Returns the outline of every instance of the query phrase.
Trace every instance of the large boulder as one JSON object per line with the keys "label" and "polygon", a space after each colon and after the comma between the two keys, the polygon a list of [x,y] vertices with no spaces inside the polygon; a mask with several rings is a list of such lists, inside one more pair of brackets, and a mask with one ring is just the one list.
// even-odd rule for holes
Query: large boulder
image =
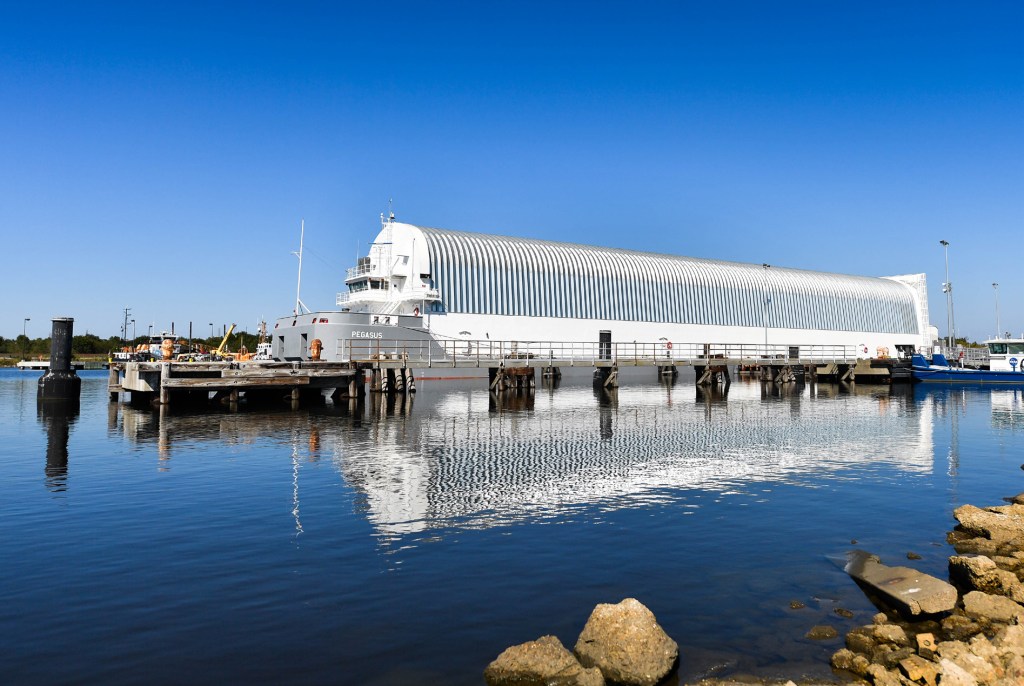
{"label": "large boulder", "polygon": [[992,559],[982,555],[972,556],[961,556],[949,557],[949,570],[951,579],[962,586],[971,589],[997,595],[1004,595],[1020,603],[1024,603],[1024,586],[1013,572],[1000,569]]}
{"label": "large boulder", "polygon": [[510,647],[501,653],[483,672],[487,686],[604,686],[604,679],[598,669],[585,669],[555,636],[547,635],[536,640]]}
{"label": "large boulder", "polygon": [[1024,607],[1012,600],[1006,597],[988,594],[980,591],[972,591],[964,596],[964,611],[968,616],[1001,623],[1010,623],[1016,620],[1024,622]]}
{"label": "large boulder", "polygon": [[584,667],[597,667],[608,682],[632,686],[654,686],[671,671],[678,657],[678,645],[661,628],[652,612],[636,599],[628,598],[617,604],[598,604],[590,616],[575,646],[575,653]]}
{"label": "large boulder", "polygon": [[985,538],[998,543],[1024,543],[1024,505],[1011,505],[994,507],[982,509],[972,505],[965,505],[954,510],[954,515],[963,530],[973,535]]}

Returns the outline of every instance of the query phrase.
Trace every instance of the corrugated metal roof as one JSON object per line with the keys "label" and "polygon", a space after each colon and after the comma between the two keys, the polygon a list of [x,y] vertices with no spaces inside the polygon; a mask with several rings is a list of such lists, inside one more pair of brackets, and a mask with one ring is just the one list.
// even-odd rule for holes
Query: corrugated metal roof
{"label": "corrugated metal roof", "polygon": [[914,295],[905,285],[886,279],[662,254],[434,228],[419,227],[427,241],[432,276],[448,311],[512,315],[745,326],[768,326],[779,328],[861,331],[918,334]]}

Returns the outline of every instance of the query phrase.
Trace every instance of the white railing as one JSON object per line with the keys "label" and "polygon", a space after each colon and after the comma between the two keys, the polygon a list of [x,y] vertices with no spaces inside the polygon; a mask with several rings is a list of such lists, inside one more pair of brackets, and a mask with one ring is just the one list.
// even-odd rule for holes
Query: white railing
{"label": "white railing", "polygon": [[644,365],[769,364],[852,362],[858,358],[856,345],[701,344],[697,343],[669,345],[663,342],[647,343],[600,342],[456,340],[421,340],[351,339],[339,341],[339,351],[343,359],[364,362],[380,359],[403,359],[415,364],[463,366],[571,366],[576,365],[599,366],[613,363],[622,366]]}
{"label": "white railing", "polygon": [[364,275],[372,274],[376,269],[376,265],[372,263],[365,263],[367,264],[362,264],[346,269],[346,279],[349,279]]}

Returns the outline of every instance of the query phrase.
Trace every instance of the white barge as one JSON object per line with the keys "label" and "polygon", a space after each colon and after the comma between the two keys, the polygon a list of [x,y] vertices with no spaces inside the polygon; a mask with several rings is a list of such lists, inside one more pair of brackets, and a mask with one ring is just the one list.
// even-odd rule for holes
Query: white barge
{"label": "white barge", "polygon": [[664,347],[666,354],[687,345],[739,345],[760,349],[766,357],[798,347],[856,346],[858,357],[906,357],[931,345],[925,274],[875,278],[651,253],[416,226],[382,217],[382,228],[365,256],[346,272],[346,290],[338,295],[335,311],[307,311],[297,297],[295,312],[276,321],[272,333],[272,357],[285,361],[366,359],[368,351],[440,361],[454,350],[471,354],[475,346],[513,342],[555,342],[559,345],[635,342]]}

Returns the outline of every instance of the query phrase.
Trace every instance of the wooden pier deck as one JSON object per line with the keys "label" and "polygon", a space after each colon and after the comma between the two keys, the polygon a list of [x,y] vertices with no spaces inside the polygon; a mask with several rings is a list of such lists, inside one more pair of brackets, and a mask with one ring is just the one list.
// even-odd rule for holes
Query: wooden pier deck
{"label": "wooden pier deck", "polygon": [[118,393],[131,392],[133,404],[169,404],[174,396],[198,393],[207,400],[212,392],[215,399],[222,399],[229,403],[238,403],[240,391],[250,394],[271,393],[283,399],[299,402],[304,396],[321,395],[324,388],[354,390],[350,385],[361,386],[363,374],[356,365],[346,362],[187,362],[161,361],[157,362],[128,362],[111,364],[108,388],[112,400],[117,400]]}

